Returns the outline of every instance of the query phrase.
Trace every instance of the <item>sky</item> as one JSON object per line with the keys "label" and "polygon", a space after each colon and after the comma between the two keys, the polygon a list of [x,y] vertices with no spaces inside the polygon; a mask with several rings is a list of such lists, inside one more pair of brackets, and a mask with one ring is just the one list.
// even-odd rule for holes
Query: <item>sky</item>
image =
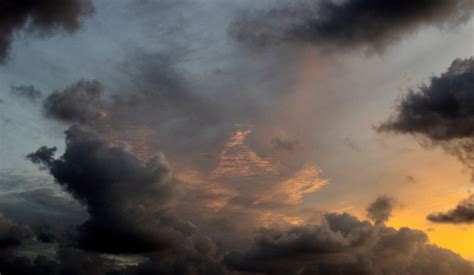
{"label": "sky", "polygon": [[238,0],[49,0],[38,2],[3,0],[0,15],[0,229],[0,274],[474,274],[474,18],[474,3],[469,0],[370,1],[362,0]]}

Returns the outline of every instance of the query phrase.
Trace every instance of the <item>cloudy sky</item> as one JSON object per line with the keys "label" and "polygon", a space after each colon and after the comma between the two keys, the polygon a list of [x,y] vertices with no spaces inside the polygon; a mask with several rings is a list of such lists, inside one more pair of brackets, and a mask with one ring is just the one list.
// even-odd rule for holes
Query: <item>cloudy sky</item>
{"label": "cloudy sky", "polygon": [[367,1],[363,0],[240,0],[60,0],[30,1],[0,0],[0,274],[474,274],[474,265],[474,8],[472,0]]}

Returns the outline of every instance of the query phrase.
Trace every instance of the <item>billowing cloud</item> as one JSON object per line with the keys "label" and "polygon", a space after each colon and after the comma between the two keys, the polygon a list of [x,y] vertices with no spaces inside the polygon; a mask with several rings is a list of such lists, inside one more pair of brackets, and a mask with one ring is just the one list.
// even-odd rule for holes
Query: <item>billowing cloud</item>
{"label": "billowing cloud", "polygon": [[395,202],[393,198],[386,196],[382,196],[377,198],[374,202],[369,205],[366,211],[367,213],[367,217],[374,221],[376,223],[384,223],[388,221],[391,216],[391,215],[394,205]]}
{"label": "billowing cloud", "polygon": [[68,32],[72,32],[78,29],[80,25],[80,20],[82,16],[89,14],[93,11],[92,3],[88,0],[72,0],[68,1],[58,0],[30,1],[5,0],[1,2],[0,21],[0,62],[4,62],[7,57],[11,44],[17,31],[24,30],[42,35],[49,34],[61,29]]}
{"label": "billowing cloud", "polygon": [[470,197],[460,202],[455,208],[444,213],[434,213],[427,216],[427,219],[433,222],[438,223],[442,223],[465,224],[470,224],[474,223],[474,195],[471,195]]}
{"label": "billowing cloud", "polygon": [[474,100],[474,56],[466,59],[455,59],[447,71],[436,77],[432,77],[430,83],[422,85],[417,90],[410,90],[408,94],[402,99],[397,108],[397,113],[379,127],[379,131],[422,135],[434,141],[443,141],[474,136],[474,108],[473,104]]}
{"label": "billowing cloud", "polygon": [[27,157],[35,163],[39,163],[46,167],[58,183],[62,186],[78,200],[86,206],[91,218],[80,226],[78,239],[81,246],[87,249],[110,252],[140,252],[158,249],[167,245],[170,235],[165,232],[161,232],[162,224],[170,221],[166,216],[160,214],[175,196],[178,191],[177,184],[163,155],[159,153],[146,161],[142,161],[122,148],[113,146],[99,136],[75,125],[66,132],[66,152],[57,160],[53,156],[55,150],[43,147]]}
{"label": "billowing cloud", "polygon": [[85,123],[100,119],[105,115],[100,107],[104,104],[102,101],[103,87],[98,81],[92,80],[81,80],[60,91],[56,91],[51,94],[44,100],[43,104],[45,115],[48,117],[67,122],[76,122]]}
{"label": "billowing cloud", "polygon": [[398,230],[378,224],[373,225],[366,221],[361,221],[355,217],[348,214],[327,213],[320,225],[308,225],[292,227],[288,230],[270,229],[262,229],[252,247],[244,252],[232,252],[226,255],[224,262],[234,269],[245,272],[264,274],[418,274],[471,274],[474,269],[470,263],[451,251],[429,244],[427,235],[421,231],[403,227]]}
{"label": "billowing cloud", "polygon": [[286,43],[310,43],[321,47],[351,49],[355,47],[366,47],[372,49],[382,49],[387,45],[398,40],[408,33],[411,33],[424,26],[436,26],[455,25],[464,21],[471,16],[473,10],[472,3],[468,0],[456,0],[452,1],[436,0],[410,1],[406,0],[398,1],[393,0],[380,2],[360,0],[344,1],[324,0],[320,1],[291,1],[280,3],[275,7],[257,9],[243,14],[231,25],[230,34],[239,40],[249,45],[259,47],[271,46]]}

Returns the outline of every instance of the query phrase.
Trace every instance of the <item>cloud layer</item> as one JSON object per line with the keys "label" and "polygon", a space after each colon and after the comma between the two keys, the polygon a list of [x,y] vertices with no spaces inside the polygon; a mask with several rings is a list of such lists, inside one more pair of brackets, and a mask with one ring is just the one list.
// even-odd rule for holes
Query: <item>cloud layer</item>
{"label": "cloud layer", "polygon": [[245,13],[231,25],[230,34],[239,40],[251,46],[261,47],[278,45],[284,43],[308,43],[323,47],[349,49],[356,47],[364,47],[379,50],[395,42],[407,34],[415,31],[423,26],[432,26],[455,25],[464,21],[471,16],[473,10],[472,3],[468,0],[442,1],[444,0],[400,1],[391,0],[380,2],[359,0],[343,1],[322,0],[324,1],[309,1],[283,2],[274,7]]}

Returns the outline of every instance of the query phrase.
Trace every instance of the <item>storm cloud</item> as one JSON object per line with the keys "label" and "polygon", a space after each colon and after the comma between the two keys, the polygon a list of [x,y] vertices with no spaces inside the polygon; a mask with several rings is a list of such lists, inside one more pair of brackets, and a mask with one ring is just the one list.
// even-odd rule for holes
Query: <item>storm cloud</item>
{"label": "storm cloud", "polygon": [[427,219],[433,222],[438,223],[442,223],[465,224],[470,224],[474,223],[474,195],[471,195],[470,197],[460,202],[455,208],[444,213],[434,213],[427,216]]}
{"label": "storm cloud", "polygon": [[245,272],[269,274],[385,274],[389,273],[400,274],[471,274],[474,270],[473,266],[460,256],[448,250],[429,244],[427,235],[421,231],[403,227],[398,230],[378,224],[373,225],[366,221],[362,221],[349,214],[327,213],[320,225],[311,225],[297,226],[287,230],[271,229],[265,229],[261,230],[252,247],[244,252],[232,252],[226,255],[224,262],[234,269]]}
{"label": "storm cloud", "polygon": [[400,1],[393,0],[385,1],[369,1],[361,0],[343,1],[323,0],[321,1],[293,1],[280,3],[273,7],[257,9],[245,12],[230,27],[230,34],[240,41],[253,47],[264,47],[277,45],[285,43],[306,43],[327,48],[351,49],[355,47],[365,47],[371,49],[379,50],[424,26],[452,26],[463,22],[472,15],[473,7],[469,0],[462,0],[446,1],[442,0]]}
{"label": "storm cloud", "polygon": [[162,154],[158,154],[146,161],[141,160],[121,147],[113,146],[96,134],[77,126],[73,126],[66,133],[66,149],[64,155],[57,159],[53,157],[54,149],[44,147],[27,156],[32,162],[41,164],[48,169],[58,183],[75,198],[86,206],[91,218],[80,226],[78,239],[81,246],[86,249],[108,252],[127,253],[148,251],[167,246],[170,235],[165,232],[160,232],[160,222],[171,220],[160,214],[178,193],[178,185],[172,174],[171,169]]}
{"label": "storm cloud", "polygon": [[71,33],[77,30],[80,25],[82,16],[92,13],[94,9],[90,0],[72,0],[68,1],[58,0],[28,1],[4,0],[0,5],[0,62],[5,62],[12,43],[18,31],[23,30],[40,35],[48,35],[61,30]]}
{"label": "storm cloud", "polygon": [[459,138],[469,138],[474,136],[474,57],[463,59],[455,59],[448,70],[439,76],[433,76],[429,84],[423,84],[418,88],[414,90],[410,90],[406,96],[402,99],[397,108],[397,113],[379,127],[379,131],[400,133],[407,134],[420,134],[434,141],[444,141]]}

